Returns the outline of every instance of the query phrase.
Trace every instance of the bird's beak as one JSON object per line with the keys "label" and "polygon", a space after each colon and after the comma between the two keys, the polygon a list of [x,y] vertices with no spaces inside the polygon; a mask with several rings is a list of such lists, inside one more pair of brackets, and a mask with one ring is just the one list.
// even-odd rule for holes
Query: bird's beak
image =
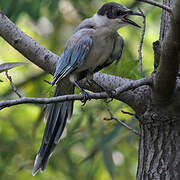
{"label": "bird's beak", "polygon": [[129,15],[135,15],[140,16],[144,16],[144,15],[138,12],[137,12],[130,10],[126,12],[128,13],[122,17],[122,21],[129,24],[133,25],[139,28],[142,28],[140,26],[133,21],[129,19],[128,18]]}

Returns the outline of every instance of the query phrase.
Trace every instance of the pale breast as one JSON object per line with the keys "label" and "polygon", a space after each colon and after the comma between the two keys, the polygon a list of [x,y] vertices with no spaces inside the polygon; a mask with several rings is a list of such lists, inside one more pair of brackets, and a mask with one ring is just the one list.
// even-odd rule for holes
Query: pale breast
{"label": "pale breast", "polygon": [[92,45],[90,49],[89,53],[83,64],[75,70],[75,73],[82,72],[80,71],[88,70],[91,72],[93,72],[96,67],[103,64],[107,61],[112,54],[114,45],[115,37],[113,33],[107,32],[107,30],[102,28],[103,29],[96,30],[98,29],[89,28],[85,28],[84,29],[80,29],[80,30],[75,32],[71,38],[67,43],[67,47],[70,48],[75,44],[83,37],[91,37],[92,39]]}
{"label": "pale breast", "polygon": [[81,67],[79,68],[78,69],[79,72],[84,70],[89,69],[89,71],[93,72],[96,67],[100,65],[104,64],[104,62],[106,62],[111,55],[113,50],[114,42],[114,36],[111,34],[102,34],[98,33],[100,34],[92,34],[93,42],[92,41],[92,46],[88,55],[85,61]]}

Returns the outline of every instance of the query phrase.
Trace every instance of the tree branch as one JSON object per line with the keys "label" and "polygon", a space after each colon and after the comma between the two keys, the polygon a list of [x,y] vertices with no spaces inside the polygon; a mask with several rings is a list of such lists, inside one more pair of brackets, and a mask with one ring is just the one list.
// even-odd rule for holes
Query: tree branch
{"label": "tree branch", "polygon": [[[33,40],[23,32],[13,23],[0,11],[0,36],[1,36],[16,49],[33,63],[35,64],[44,70],[52,74],[53,74],[55,70],[55,66],[58,59],[57,55],[51,52]],[[116,99],[120,100],[126,103],[136,110],[141,108],[142,112],[143,111],[145,107],[146,95],[148,95],[144,92],[145,90],[148,94],[149,93],[149,89],[144,87],[144,91],[135,91],[127,91],[117,96],[116,95]],[[134,81],[132,80],[118,77],[100,73],[96,73],[96,75],[94,75],[94,79],[97,83],[102,85],[104,87],[115,89],[118,87],[120,87],[132,82]],[[44,99],[35,99],[37,100],[24,98],[17,101],[16,100],[12,100],[12,102],[8,102],[7,106],[11,105],[11,103],[17,104],[28,103],[49,103],[51,102],[47,99],[43,100]],[[86,82],[86,80],[82,81],[81,82],[81,87],[95,92],[100,91],[97,87],[89,87]],[[82,96],[78,96],[77,100],[81,100]],[[103,96],[100,98],[104,98],[107,97],[107,94]],[[143,104],[142,108],[139,104]],[[64,100],[68,100],[65,97]],[[2,106],[6,104],[1,104],[1,106]],[[95,97],[99,99],[99,94],[98,97]]]}
{"label": "tree branch", "polygon": [[111,111],[110,107],[108,106],[107,105],[107,110],[110,116],[110,118],[104,118],[104,120],[109,120],[107,121],[112,120],[118,121],[117,122],[118,124],[125,127],[126,128],[130,131],[137,135],[139,135],[139,132],[131,127],[127,124],[115,117]]}
{"label": "tree branch", "polygon": [[[142,79],[142,81],[147,81],[145,80],[149,81],[145,83],[143,87],[141,80],[141,79],[135,81],[136,82],[140,83],[142,86],[138,88],[136,87],[135,87],[129,91],[121,92],[121,94],[120,95],[117,91],[119,91],[118,88],[120,88],[120,89],[130,85],[130,86],[134,83],[134,80],[129,79],[111,75],[109,75],[102,73],[96,73],[93,75],[93,79],[100,85],[106,89],[112,88],[110,89],[115,90],[116,90],[117,93],[118,94],[115,98],[129,105],[134,111],[139,112],[139,111],[144,112],[147,102],[147,98],[150,94],[150,90],[149,86],[144,86],[147,85],[151,85],[152,82],[151,77],[146,79],[147,78]],[[82,88],[95,92],[98,92],[103,91],[98,87],[94,85],[94,84],[90,86],[87,82],[86,79],[84,79],[79,82],[79,83]]]}
{"label": "tree branch", "polygon": [[[76,100],[83,100],[83,95],[79,94],[80,95],[74,94],[72,95],[68,95],[60,96],[49,98],[36,98],[24,97],[17,99],[14,100],[0,101],[0,109],[1,109],[12,106],[20,104],[34,103],[45,104],[61,102],[65,101]],[[151,79],[147,79],[146,78],[142,79],[133,81],[133,79],[130,83],[116,89],[116,93],[114,93],[113,97],[115,98],[120,96],[118,95],[124,92],[124,91],[128,91],[128,90],[136,88],[143,85],[150,85],[151,83]],[[101,99],[108,98],[109,96],[106,92],[103,92],[99,93],[89,93],[89,97],[92,99]]]}
{"label": "tree branch", "polygon": [[175,86],[176,82],[176,78],[178,73],[179,60],[180,44],[180,35],[179,31],[180,27],[180,10],[179,12],[180,6],[180,1],[176,0],[175,6],[173,10],[170,22],[170,27],[164,40],[162,45],[162,49],[160,59],[160,63],[159,68],[156,75],[155,74],[154,85],[154,91],[153,91],[155,99],[157,98],[159,100],[164,100],[169,99],[169,98],[172,94],[174,91]]}
{"label": "tree branch", "polygon": [[46,71],[52,74],[54,73],[55,69],[55,67],[58,57],[57,55],[48,50],[32,39],[18,28],[14,23],[9,20],[7,16],[6,17],[0,9],[0,36],[2,36],[4,40],[5,40],[10,44],[23,55],[33,63],[35,64]]}

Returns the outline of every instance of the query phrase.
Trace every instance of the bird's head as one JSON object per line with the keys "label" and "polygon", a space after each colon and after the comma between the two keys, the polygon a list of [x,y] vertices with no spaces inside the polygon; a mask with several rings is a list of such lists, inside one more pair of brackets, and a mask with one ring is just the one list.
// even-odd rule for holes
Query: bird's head
{"label": "bird's head", "polygon": [[98,10],[97,15],[99,17],[99,21],[103,21],[103,23],[109,25],[109,26],[113,26],[116,30],[126,25],[130,24],[139,28],[141,27],[133,21],[129,19],[128,20],[128,16],[132,15],[143,16],[141,13],[133,11],[120,4],[114,2],[110,2],[105,4]]}

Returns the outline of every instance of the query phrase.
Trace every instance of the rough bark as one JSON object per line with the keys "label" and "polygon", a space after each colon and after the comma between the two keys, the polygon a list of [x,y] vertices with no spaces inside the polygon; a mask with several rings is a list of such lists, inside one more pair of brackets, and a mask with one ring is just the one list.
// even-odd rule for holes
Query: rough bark
{"label": "rough bark", "polygon": [[[164,113],[158,116],[158,118],[154,118],[148,119],[143,119],[143,121],[140,125],[140,130],[141,138],[139,146],[139,163],[137,177],[138,180],[176,180],[180,180],[180,150],[179,152],[180,144],[180,116],[168,117],[169,114],[165,115]],[[148,117],[152,115],[152,117],[158,114],[153,113],[149,112],[151,114],[146,114]]]}
{"label": "rough bark", "polygon": [[164,36],[163,42],[161,42],[162,45],[160,58],[160,62],[158,70],[155,76],[154,83],[154,88],[153,95],[156,100],[160,100],[162,101],[170,98],[173,93],[175,87],[176,81],[176,77],[178,73],[179,60],[180,40],[180,36],[179,32],[180,26],[180,10],[179,12],[180,2],[176,0],[175,6],[172,11],[172,15],[168,16],[164,13],[162,17],[167,17],[167,21],[169,22],[169,28],[167,32],[168,24],[167,26],[165,22],[164,24],[163,22],[164,26],[162,24],[161,28],[164,28],[164,33],[162,33],[163,31],[162,29],[161,32]]}
{"label": "rough bark", "polygon": [[[178,66],[179,51],[180,45],[177,45],[177,41],[179,41],[179,33],[178,35],[179,28],[178,28],[180,19],[179,14],[180,4],[178,0],[176,1],[176,5],[174,0],[164,0],[165,4],[171,7],[175,4],[175,8],[173,11],[173,16],[170,17],[167,12],[163,11],[162,18],[160,34],[160,43],[162,46],[160,53],[155,54],[155,58],[161,58],[156,62],[160,62],[157,72],[154,76],[154,86],[151,92],[151,96],[149,98],[149,102],[146,109],[144,113],[138,116],[140,126],[139,147],[138,165],[137,176],[137,180],[180,180],[180,150],[179,152],[180,144],[180,121],[179,84],[179,78],[177,78]],[[177,23],[173,22],[177,21]],[[158,49],[159,52],[159,46]]]}
{"label": "rough bark", "polygon": [[[160,42],[164,42],[163,41],[167,32],[169,28],[170,22],[169,24],[170,20],[170,15],[168,11],[167,13],[167,11],[163,9],[162,12],[161,21],[160,34],[159,38]],[[175,0],[163,0],[163,4],[171,8],[173,8],[173,7]]]}

